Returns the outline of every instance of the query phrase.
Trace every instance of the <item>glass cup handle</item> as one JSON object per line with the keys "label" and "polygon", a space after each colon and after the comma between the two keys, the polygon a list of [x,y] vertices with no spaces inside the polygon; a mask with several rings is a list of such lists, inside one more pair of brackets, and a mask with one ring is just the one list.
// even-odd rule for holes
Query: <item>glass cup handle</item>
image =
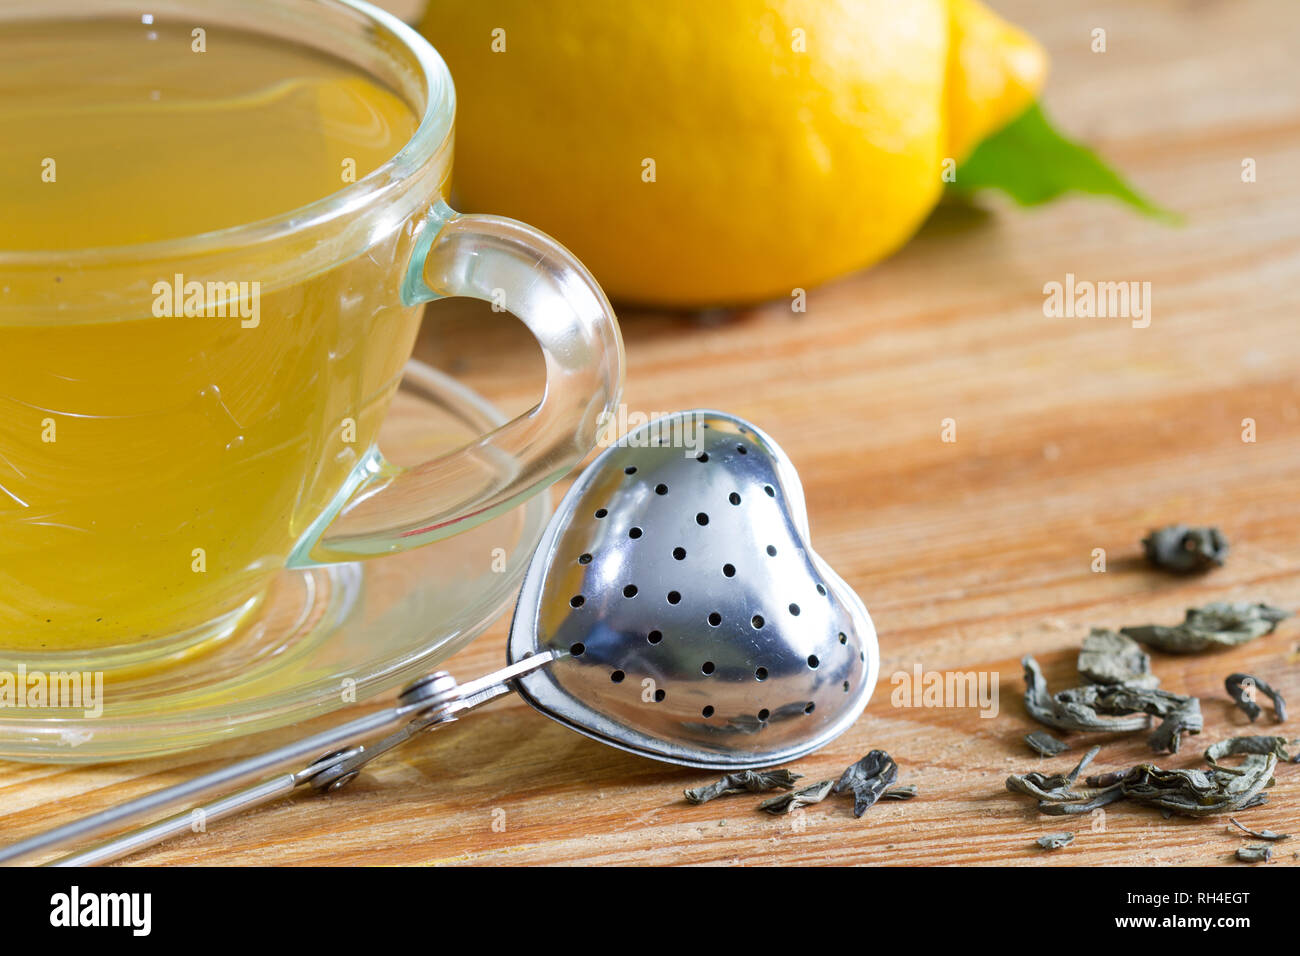
{"label": "glass cup handle", "polygon": [[546,383],[542,399],[533,409],[458,449],[412,468],[397,468],[377,456],[344,501],[318,522],[319,531],[300,546],[289,565],[298,567],[358,559],[401,551],[466,530],[507,510],[557,481],[589,453],[621,394],[624,357],[618,322],[606,297],[586,268],[556,241],[524,223],[497,216],[461,215],[440,202],[420,233],[401,297],[407,306],[446,296],[466,296],[490,301],[516,315],[539,341],[545,359]]}

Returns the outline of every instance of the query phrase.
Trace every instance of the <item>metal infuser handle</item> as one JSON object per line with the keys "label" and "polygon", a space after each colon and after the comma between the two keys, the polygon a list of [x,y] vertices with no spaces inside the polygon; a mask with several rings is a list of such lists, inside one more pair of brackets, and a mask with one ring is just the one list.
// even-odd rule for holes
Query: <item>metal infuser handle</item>
{"label": "metal infuser handle", "polygon": [[[213,822],[286,795],[308,783],[316,791],[335,791],[353,779],[366,764],[425,730],[456,720],[459,715],[515,690],[514,679],[550,663],[555,655],[548,650],[462,685],[446,672],[435,672],[414,681],[403,690],[395,707],[383,710],[80,819],[0,849],[0,863],[11,864],[29,856],[97,836],[175,806],[222,792],[219,798],[120,835],[48,864],[58,866],[94,865],[114,860],[191,830],[196,819]],[[233,793],[228,791],[276,768],[327,751],[299,771],[266,778]],[[368,747],[359,743],[396,726],[396,731]]]}

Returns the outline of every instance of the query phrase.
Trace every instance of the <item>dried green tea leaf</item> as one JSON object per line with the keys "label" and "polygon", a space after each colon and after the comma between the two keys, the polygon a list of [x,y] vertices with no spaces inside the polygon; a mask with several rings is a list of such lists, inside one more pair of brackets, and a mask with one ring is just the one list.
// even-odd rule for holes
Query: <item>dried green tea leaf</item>
{"label": "dried green tea leaf", "polygon": [[[1260,791],[1274,783],[1274,770],[1279,759],[1286,759],[1285,740],[1279,737],[1235,737],[1212,744],[1204,754],[1212,770],[1163,770],[1152,765],[1140,765],[1124,773],[1120,782],[1126,799],[1154,806],[1171,813],[1193,816],[1201,816],[1244,809],[1264,803],[1266,798]],[[1116,782],[1114,774],[1087,780],[1089,785],[1104,786]],[[1241,765],[1229,767],[1218,763],[1224,756],[1245,756]]]}
{"label": "dried green tea leaf", "polygon": [[1054,695],[1049,694],[1040,667],[1030,655],[1022,659],[1026,682],[1025,705],[1031,716],[1043,723],[1059,729],[1081,731],[1128,732],[1147,728],[1149,721],[1145,715],[1161,718],[1162,722],[1148,738],[1149,744],[1158,752],[1176,752],[1183,733],[1200,733],[1203,723],[1198,700],[1158,689],[1121,684],[1113,685],[1092,684],[1059,692]]}
{"label": "dried green tea leaf", "polygon": [[1230,818],[1230,823],[1240,831],[1255,838],[1271,841],[1279,841],[1291,838],[1289,834],[1280,834],[1267,829],[1261,830],[1256,830],[1246,827],[1234,818]]}
{"label": "dried green tea leaf", "polygon": [[799,789],[787,792],[768,799],[759,804],[757,809],[776,815],[792,812],[802,807],[819,803],[828,796],[835,782],[833,779],[827,779]]}
{"label": "dried green tea leaf", "polygon": [[[1094,748],[1071,774],[1049,776],[1036,773],[1008,777],[1007,789],[1038,798],[1038,810],[1047,815],[1081,814],[1124,798],[1159,809],[1166,814],[1200,816],[1237,811],[1260,805],[1268,800],[1261,791],[1274,783],[1273,773],[1279,759],[1285,759],[1284,738],[1244,737],[1218,742],[1205,752],[1212,769],[1163,770],[1153,764],[1140,764],[1130,769],[1089,776],[1082,788],[1073,786],[1081,770],[1099,749]],[[1245,756],[1241,765],[1225,768],[1216,761],[1228,755]]]}
{"label": "dried green tea leaf", "polygon": [[1117,784],[1107,787],[1082,787],[1070,791],[1069,797],[1041,800],[1038,805],[1038,811],[1046,815],[1069,815],[1088,814],[1099,808],[1123,799],[1124,795],[1122,785]]}
{"label": "dried green tea leaf", "polygon": [[881,799],[896,800],[910,800],[917,796],[919,791],[916,785],[907,784],[889,788],[882,793]]}
{"label": "dried green tea leaf", "polygon": [[1070,802],[1062,802],[1039,804],[1039,810],[1046,815],[1067,815],[1090,814],[1096,810],[1122,799],[1124,795],[1121,787],[1116,787],[1093,790],[1089,788],[1081,788],[1082,797]]}
{"label": "dried green tea leaf", "polygon": [[[1100,747],[1095,746],[1087,752],[1068,774],[1044,774],[1035,771],[1024,775],[1010,775],[1005,783],[1008,790],[1038,798],[1040,811],[1057,815],[1076,812],[1089,812],[1094,808],[1119,798],[1118,790],[1114,795],[1103,793],[1100,789],[1080,790],[1073,789],[1074,782],[1100,751]],[[1086,803],[1086,809],[1075,809]]]}
{"label": "dried green tea leaf", "polygon": [[850,791],[854,797],[854,816],[859,817],[876,802],[897,779],[898,767],[894,760],[883,750],[873,750],[844,771],[834,788],[835,793]]}
{"label": "dried green tea leaf", "polygon": [[[1253,802],[1254,790],[1238,794],[1228,790],[1215,774],[1201,770],[1163,770],[1155,765],[1143,764],[1124,772],[1117,781],[1115,775],[1107,775],[1086,781],[1091,785],[1118,783],[1125,799],[1152,806],[1168,812],[1191,816],[1200,816],[1237,810]],[[1257,781],[1261,788],[1267,781]]]}
{"label": "dried green tea leaf", "polygon": [[1072,843],[1075,837],[1075,832],[1064,832],[1044,835],[1036,840],[1036,844],[1041,848],[1047,850],[1054,850],[1062,848]]}
{"label": "dried green tea leaf", "polygon": [[1142,543],[1147,560],[1155,567],[1178,574],[1192,574],[1223,566],[1229,547],[1226,539],[1217,527],[1191,527],[1176,524],[1151,531]]}
{"label": "dried green tea leaf", "polygon": [[1211,648],[1236,646],[1272,632],[1281,621],[1291,616],[1290,612],[1261,603],[1239,602],[1213,602],[1202,607],[1186,609],[1184,623],[1174,626],[1149,625],[1121,628],[1122,633],[1143,644],[1171,653],[1197,653]]}
{"label": "dried green tea leaf", "polygon": [[1128,637],[1112,630],[1094,628],[1084,641],[1079,654],[1077,666],[1081,675],[1090,683],[1111,685],[1116,684],[1129,684],[1142,687],[1155,687],[1160,683],[1159,678],[1151,673],[1149,656],[1135,641]]}
{"label": "dried green tea leaf", "polygon": [[1247,715],[1253,723],[1262,711],[1255,698],[1257,692],[1262,693],[1269,698],[1273,706],[1275,722],[1285,722],[1287,714],[1285,701],[1281,693],[1259,678],[1242,673],[1233,673],[1225,679],[1226,690],[1236,703]]}
{"label": "dried green tea leaf", "polygon": [[1272,848],[1267,845],[1250,845],[1239,848],[1236,852],[1236,859],[1242,862],[1252,863],[1259,862],[1267,862],[1271,859],[1272,853]]}
{"label": "dried green tea leaf", "polygon": [[1030,716],[1044,724],[1061,730],[1125,732],[1144,729],[1149,725],[1144,715],[1112,720],[1102,720],[1092,707],[1078,704],[1073,698],[1062,699],[1063,692],[1054,696],[1050,694],[1040,667],[1032,656],[1026,655],[1022,660],[1026,682],[1025,705]]}
{"label": "dried green tea leaf", "polygon": [[1092,761],[1101,750],[1101,746],[1095,746],[1088,750],[1068,774],[1064,778],[1067,786],[1073,785],[1085,768],[1090,765]]}
{"label": "dried green tea leaf", "polygon": [[1069,745],[1042,731],[1036,731],[1026,734],[1024,738],[1029,747],[1042,756],[1053,757],[1070,749]]}
{"label": "dried green tea leaf", "polygon": [[726,775],[717,782],[703,787],[684,790],[684,796],[688,802],[694,804],[702,804],[722,796],[751,792],[762,792],[777,789],[790,789],[802,775],[783,769],[766,771],[745,771]]}
{"label": "dried green tea leaf", "polygon": [[1239,755],[1252,756],[1267,756],[1276,761],[1287,761],[1292,759],[1286,749],[1288,743],[1285,737],[1261,735],[1263,736],[1238,736],[1216,742],[1206,749],[1204,756],[1206,760],[1215,770],[1225,773],[1239,773],[1245,762],[1239,767],[1223,766],[1219,762],[1223,757]]}
{"label": "dried green tea leaf", "polygon": [[1186,698],[1187,704],[1175,708],[1165,716],[1161,722],[1148,737],[1148,744],[1156,753],[1178,753],[1182,733],[1199,734],[1203,728],[1203,718],[1198,698]]}

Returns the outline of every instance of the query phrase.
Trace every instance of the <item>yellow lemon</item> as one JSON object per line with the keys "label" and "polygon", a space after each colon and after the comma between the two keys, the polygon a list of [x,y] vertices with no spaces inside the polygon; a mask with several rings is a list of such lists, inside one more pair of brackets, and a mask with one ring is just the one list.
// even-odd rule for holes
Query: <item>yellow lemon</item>
{"label": "yellow lemon", "polygon": [[518,217],[554,235],[584,261],[612,296],[626,301],[684,307],[736,304],[792,293],[877,261],[906,241],[939,198],[945,170],[1034,101],[1045,72],[1045,57],[1037,43],[972,0],[660,0],[635,4],[605,0],[435,0],[421,28],[450,65],[458,93],[455,190],[461,208]]}

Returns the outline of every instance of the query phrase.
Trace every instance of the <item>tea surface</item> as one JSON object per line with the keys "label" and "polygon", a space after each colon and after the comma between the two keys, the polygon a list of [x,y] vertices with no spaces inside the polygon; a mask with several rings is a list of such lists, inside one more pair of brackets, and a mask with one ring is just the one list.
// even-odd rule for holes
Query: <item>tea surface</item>
{"label": "tea surface", "polygon": [[324,197],[372,171],[397,152],[413,133],[417,119],[402,99],[347,65],[309,50],[218,28],[204,28],[201,53],[190,26],[90,20],[82,25],[40,23],[0,29],[0,249],[69,249],[170,239],[272,217]]}

